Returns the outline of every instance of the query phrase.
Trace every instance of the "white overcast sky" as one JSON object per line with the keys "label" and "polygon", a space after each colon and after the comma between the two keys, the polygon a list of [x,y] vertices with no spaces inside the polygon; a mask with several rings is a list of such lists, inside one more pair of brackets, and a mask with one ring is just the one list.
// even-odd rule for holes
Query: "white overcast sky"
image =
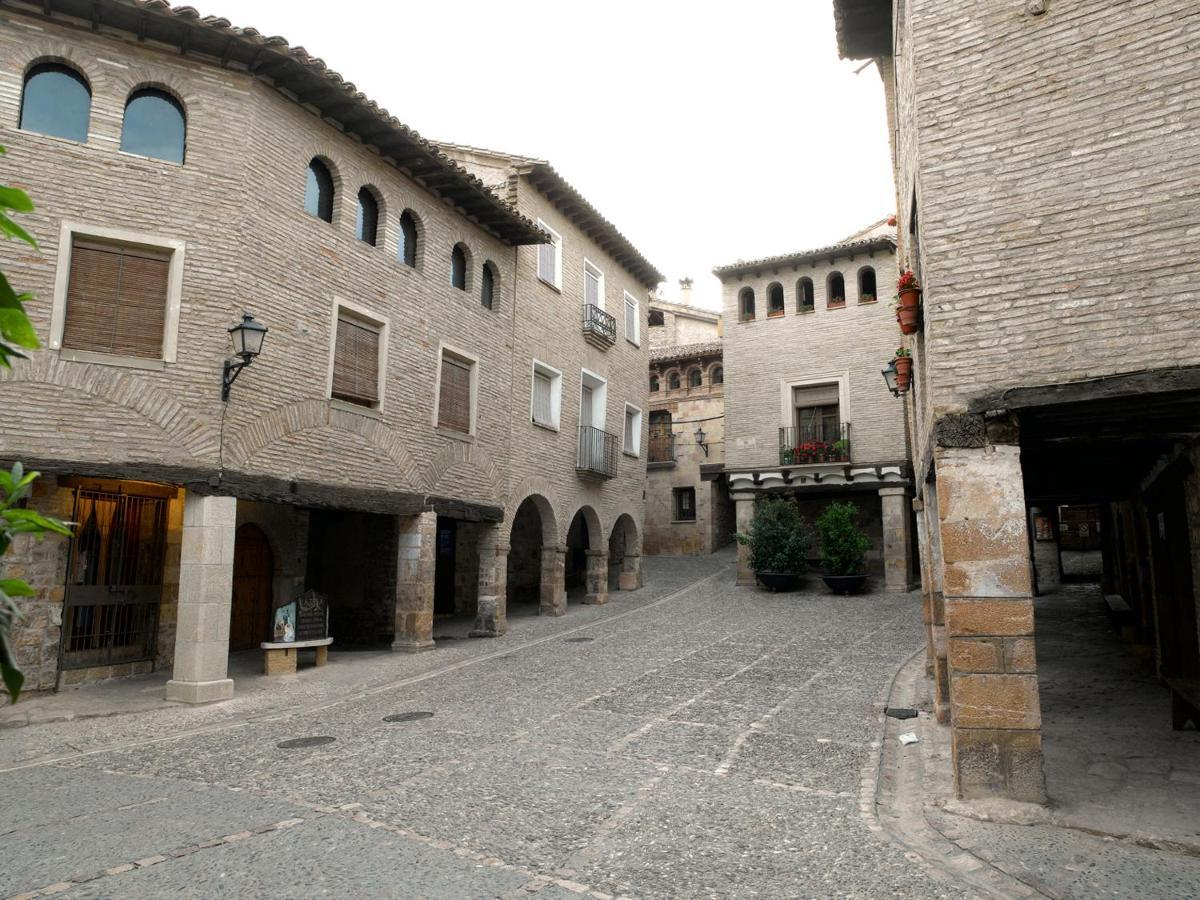
{"label": "white overcast sky", "polygon": [[860,63],[837,59],[831,0],[741,0],[737,2],[622,0],[586,4],[567,0],[472,0],[384,3],[365,0],[191,0],[203,12],[285,38],[323,60],[400,120],[429,138],[504,150],[548,160],[666,274],[665,297],[676,297],[679,277],[695,278],[695,302],[719,306],[719,284],[710,271],[717,264],[826,245],[894,212],[882,83],[873,65],[856,76]]}

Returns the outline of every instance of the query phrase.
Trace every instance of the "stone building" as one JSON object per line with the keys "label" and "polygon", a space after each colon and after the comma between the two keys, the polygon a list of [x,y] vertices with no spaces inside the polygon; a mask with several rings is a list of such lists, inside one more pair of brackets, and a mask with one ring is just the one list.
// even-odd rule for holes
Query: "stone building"
{"label": "stone building", "polygon": [[692,280],[681,280],[681,302],[671,302],[658,297],[650,300],[649,327],[651,354],[649,377],[649,448],[647,458],[645,552],[652,555],[703,555],[711,553],[733,540],[733,508],[722,472],[724,457],[724,377],[722,343],[723,324],[720,314],[690,304]]}
{"label": "stone building", "polygon": [[[1039,1],[963,5],[945,0],[834,0],[839,49],[844,58],[876,60],[886,93],[899,213],[899,256],[924,285],[921,331],[908,339],[914,361],[914,386],[905,399],[911,429],[929,652],[940,719],[952,728],[954,777],[960,796],[1045,800],[1031,546],[1054,540],[1060,506],[1099,507],[1106,593],[1129,606],[1134,636],[1152,648],[1157,674],[1195,702],[1200,673],[1197,588],[1200,584],[1200,309],[1200,257],[1186,250],[1196,239],[1194,188],[1200,177],[1200,75],[1193,60],[1200,35],[1200,8],[1190,0],[1159,0],[1110,6]],[[1055,563],[1038,547],[1043,588],[1056,580]]]}
{"label": "stone building", "polygon": [[[13,639],[33,689],[172,666],[169,698],[202,702],[231,696],[227,654],[266,639],[274,609],[310,588],[328,595],[334,645],[387,643],[397,650],[430,649],[436,613],[472,616],[479,635],[504,633],[508,603],[531,589],[543,614],[564,613],[568,522],[579,513],[589,522],[589,602],[607,599],[609,547],[625,588],[639,584],[645,437],[641,419],[649,347],[583,315],[584,256],[604,270],[598,304],[642,303],[659,275],[585,200],[569,215],[536,196],[501,196],[298,47],[163,3],[49,1],[7,4],[0,19],[2,180],[26,189],[38,210],[21,218],[40,250],[0,243],[0,266],[14,285],[37,296],[28,307],[45,348],[1,375],[7,407],[0,459],[20,459],[44,472],[34,503],[79,525],[74,541],[21,542],[6,562],[40,587]],[[269,330],[263,348],[221,401],[230,326],[248,310]],[[542,522],[527,558],[510,559],[509,546],[524,540],[520,512],[532,505]],[[581,387],[594,384],[587,438],[581,442]],[[536,376],[555,367],[547,399]]]}
{"label": "stone building", "polygon": [[[898,338],[892,305],[878,296],[889,297],[896,279],[895,234],[884,220],[832,246],[717,267],[714,272],[722,282],[725,321],[726,425],[725,473],[736,506],[738,530],[749,527],[755,499],[766,494],[794,497],[807,517],[814,520],[832,500],[850,500],[859,506],[861,523],[869,535],[868,573],[884,577],[887,588],[906,591],[913,576],[909,467],[903,408],[888,391],[880,372],[894,353]],[[755,584],[747,547],[739,547],[739,584]]]}

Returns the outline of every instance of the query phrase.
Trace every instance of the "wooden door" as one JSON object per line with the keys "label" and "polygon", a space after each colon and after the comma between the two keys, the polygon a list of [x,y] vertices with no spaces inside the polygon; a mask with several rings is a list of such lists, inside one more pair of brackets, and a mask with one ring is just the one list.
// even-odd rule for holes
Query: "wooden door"
{"label": "wooden door", "polygon": [[260,528],[252,524],[244,524],[236,531],[233,573],[233,589],[230,631],[230,650],[239,650],[257,647],[259,643],[269,638],[273,600],[272,586],[274,573],[273,556],[266,537]]}

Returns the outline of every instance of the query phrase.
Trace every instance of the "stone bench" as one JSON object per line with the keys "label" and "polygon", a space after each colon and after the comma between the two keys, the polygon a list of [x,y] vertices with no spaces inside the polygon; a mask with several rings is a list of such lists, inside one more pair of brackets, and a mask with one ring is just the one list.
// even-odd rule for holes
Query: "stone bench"
{"label": "stone bench", "polygon": [[264,652],[264,673],[268,675],[296,673],[298,653],[299,649],[314,648],[316,653],[316,666],[326,665],[328,649],[334,638],[323,639],[291,642],[264,642],[260,645]]}
{"label": "stone bench", "polygon": [[1172,724],[1173,730],[1183,730],[1186,724],[1190,720],[1196,728],[1200,731],[1200,681],[1187,679],[1167,678],[1167,683],[1172,693]]}

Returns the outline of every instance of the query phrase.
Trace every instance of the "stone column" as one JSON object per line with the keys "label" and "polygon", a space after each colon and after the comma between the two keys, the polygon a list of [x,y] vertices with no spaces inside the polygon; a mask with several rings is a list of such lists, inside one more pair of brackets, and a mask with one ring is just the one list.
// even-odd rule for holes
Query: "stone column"
{"label": "stone column", "polygon": [[[754,509],[754,498],[752,494],[734,496],[736,511],[736,529],[738,534],[747,534],[753,521]],[[736,584],[744,586],[756,586],[756,577],[751,565],[750,548],[738,542],[737,547],[737,575]]]}
{"label": "stone column", "polygon": [[237,500],[231,497],[204,496],[188,492],[185,499],[180,555],[178,605],[172,678],[166,685],[165,695],[168,700],[197,703],[231,699],[235,683],[228,677],[228,660]]}
{"label": "stone column", "polygon": [[480,528],[478,547],[479,565],[477,611],[475,625],[470,633],[470,637],[481,638],[502,636],[507,630],[507,561],[509,545],[500,541],[500,529],[498,525],[485,525]]}
{"label": "stone column", "polygon": [[919,558],[919,570],[920,588],[922,595],[922,613],[926,644],[926,676],[932,679],[935,673],[934,660],[934,644],[932,630],[932,577],[930,571],[931,552],[929,548],[929,531],[926,524],[925,503],[922,495],[911,500],[916,522],[916,536]]}
{"label": "stone column", "polygon": [[395,631],[392,647],[393,651],[418,652],[434,648],[432,636],[436,556],[437,514],[431,509],[414,516],[403,516],[399,518],[396,583]]}
{"label": "stone column", "polygon": [[609,599],[608,590],[608,550],[587,550],[586,588],[585,604],[592,605],[601,605],[607,603]]}
{"label": "stone column", "polygon": [[627,548],[621,560],[621,567],[618,577],[618,586],[620,591],[632,591],[640,589],[643,585],[642,562],[642,556],[639,549]]}
{"label": "stone column", "polygon": [[540,582],[540,615],[561,616],[567,612],[567,601],[565,585],[565,548],[558,546],[546,546],[542,551]]}
{"label": "stone column", "polygon": [[911,562],[910,526],[911,510],[906,487],[887,487],[879,490],[882,510],[883,554],[886,589],[890,591],[908,591]]}
{"label": "stone column", "polygon": [[[1030,510],[1030,530],[1034,538],[1034,565],[1036,573],[1036,584],[1039,595],[1054,591],[1062,585],[1062,576],[1058,541],[1060,533],[1055,509],[1048,507],[1035,507]],[[1051,540],[1036,540],[1036,520],[1043,516],[1048,517],[1051,525]],[[1111,532],[1106,528],[1104,532],[1106,536]]]}
{"label": "stone column", "polygon": [[1038,803],[1046,802],[1042,757],[1040,705],[1034,648],[1034,623],[1026,513],[1019,445],[1006,444],[972,448],[938,449],[936,457],[952,736],[956,791],[962,799],[1001,798]]}
{"label": "stone column", "polygon": [[929,482],[925,488],[924,518],[928,540],[929,606],[930,628],[933,656],[933,674],[935,691],[934,708],[937,721],[941,724],[950,724],[950,688],[945,631],[945,607],[943,585],[943,565],[941,549],[941,534],[938,516],[938,499],[936,482]]}

